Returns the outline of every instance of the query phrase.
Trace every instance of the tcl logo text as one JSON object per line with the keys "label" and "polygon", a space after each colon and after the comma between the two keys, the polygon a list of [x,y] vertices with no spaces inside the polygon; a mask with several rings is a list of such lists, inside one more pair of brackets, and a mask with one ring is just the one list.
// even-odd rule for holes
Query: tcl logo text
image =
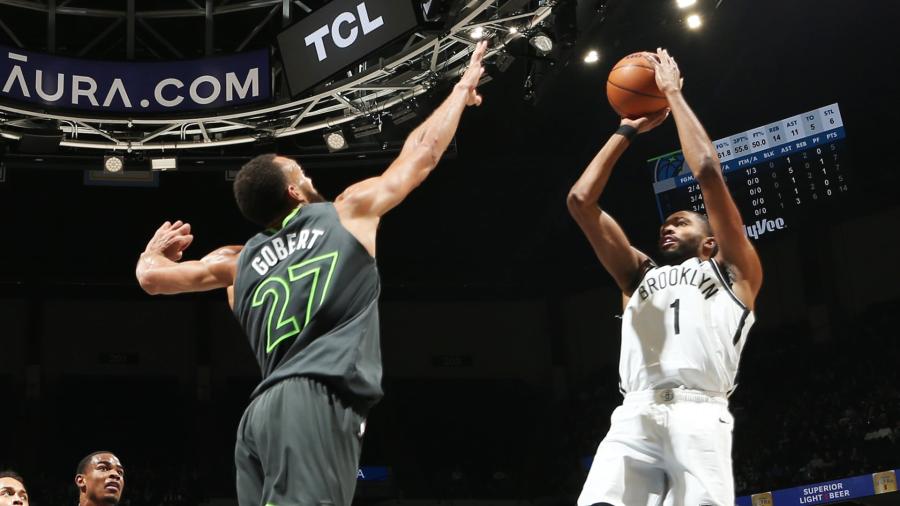
{"label": "tcl logo text", "polygon": [[330,25],[323,25],[304,39],[306,46],[314,46],[320,62],[326,60],[328,56],[325,40],[329,35],[335,46],[339,48],[347,48],[354,44],[360,36],[360,29],[363,36],[368,35],[385,24],[381,15],[371,20],[365,2],[360,2],[356,8],[356,12],[343,12],[336,16]]}

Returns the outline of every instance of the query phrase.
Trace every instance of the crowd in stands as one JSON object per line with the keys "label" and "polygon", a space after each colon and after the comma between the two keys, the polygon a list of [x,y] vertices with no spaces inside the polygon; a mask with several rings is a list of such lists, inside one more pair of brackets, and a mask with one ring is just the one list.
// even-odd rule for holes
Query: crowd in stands
{"label": "crowd in stands", "polygon": [[[581,379],[571,379],[566,391],[531,385],[515,380],[386,380],[387,398],[371,414],[362,465],[389,466],[392,475],[386,484],[360,486],[358,503],[380,498],[461,498],[548,499],[551,503],[572,504],[587,474],[583,459],[591,456],[608,429],[610,413],[621,402],[616,368],[609,366]],[[845,328],[830,327],[827,333],[801,326],[751,332],[736,390],[729,403],[736,419],[733,455],[736,493],[742,495],[900,467],[900,368],[897,361],[900,344],[893,318],[900,313],[900,301],[870,309]],[[191,433],[183,439],[167,441],[142,436],[165,419],[156,417],[143,425],[127,428],[132,448],[115,448],[128,472],[123,503],[128,506],[190,506],[209,498],[233,495],[232,448],[234,433],[246,396],[242,390],[238,396],[204,408],[166,410],[166,417],[177,417]],[[62,467],[46,464],[52,446],[71,444],[72,429],[59,435],[47,434],[46,457],[35,460],[32,468],[18,466],[27,479],[33,505],[76,504],[74,481],[76,458]],[[0,467],[17,465],[0,455]]]}
{"label": "crowd in stands", "polygon": [[896,364],[900,347],[894,317],[900,310],[900,302],[872,308],[847,328],[834,330],[832,338],[818,342],[808,336],[817,334],[792,328],[767,337],[769,341],[759,344],[746,359],[747,374],[732,401],[732,409],[737,419],[734,456],[737,491],[747,493],[868,473],[900,467],[900,372]]}

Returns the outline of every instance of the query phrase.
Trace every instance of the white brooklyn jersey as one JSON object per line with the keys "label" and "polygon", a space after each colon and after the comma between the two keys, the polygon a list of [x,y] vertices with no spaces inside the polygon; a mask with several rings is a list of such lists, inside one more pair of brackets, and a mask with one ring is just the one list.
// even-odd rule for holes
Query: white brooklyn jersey
{"label": "white brooklyn jersey", "polygon": [[715,260],[702,261],[696,257],[677,265],[658,267],[654,266],[645,273],[630,299],[623,314],[620,362],[621,387],[626,392],[683,386],[692,389],[714,392],[728,392],[733,389],[741,352],[749,329],[754,321],[754,316],[734,294]]}

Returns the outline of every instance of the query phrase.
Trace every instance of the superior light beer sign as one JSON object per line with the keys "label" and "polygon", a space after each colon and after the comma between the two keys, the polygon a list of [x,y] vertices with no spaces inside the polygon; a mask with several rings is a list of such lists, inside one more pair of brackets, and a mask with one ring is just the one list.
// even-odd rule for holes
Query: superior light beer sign
{"label": "superior light beer sign", "polygon": [[90,111],[96,113],[164,113],[223,108],[270,100],[271,96],[270,71],[268,51],[262,50],[195,60],[155,62],[107,61],[88,60],[56,56],[0,46],[0,98],[32,104],[44,109],[70,109]]}
{"label": "superior light beer sign", "polygon": [[736,498],[736,506],[806,506],[824,504],[839,504],[881,494],[897,494],[896,478],[897,470],[888,471],[813,484]]}

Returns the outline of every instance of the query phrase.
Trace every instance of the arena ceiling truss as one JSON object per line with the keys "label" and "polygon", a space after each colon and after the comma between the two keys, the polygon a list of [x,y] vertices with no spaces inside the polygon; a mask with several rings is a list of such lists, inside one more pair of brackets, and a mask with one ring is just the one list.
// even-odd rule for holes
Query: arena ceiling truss
{"label": "arena ceiling truss", "polygon": [[[478,38],[473,33],[492,40],[488,59],[503,52],[512,40],[534,34],[553,12],[555,2],[546,1],[532,2],[520,0],[468,0],[453,21],[438,31],[416,31],[409,36],[398,53],[352,70],[342,80],[328,83],[297,99],[287,99],[246,110],[163,117],[82,116],[50,111],[37,111],[6,103],[0,105],[0,136],[13,141],[21,139],[36,124],[57,124],[62,134],[61,147],[90,151],[151,152],[219,147],[256,142],[261,139],[277,139],[337,127],[368,117],[375,118],[428,91],[441,82],[456,78],[463,72]],[[195,7],[183,10],[128,12],[72,7],[68,1],[40,3],[28,0],[0,0],[0,5],[46,12],[52,3],[56,15],[103,16],[140,24],[148,19],[210,15],[209,8],[189,0]],[[292,3],[308,13],[310,2],[279,0],[258,0],[239,3],[221,2],[217,8],[235,11],[255,9],[269,10],[266,22]],[[260,24],[250,30],[235,49],[240,50],[260,30]],[[1,27],[13,40],[16,34],[5,24]]]}

